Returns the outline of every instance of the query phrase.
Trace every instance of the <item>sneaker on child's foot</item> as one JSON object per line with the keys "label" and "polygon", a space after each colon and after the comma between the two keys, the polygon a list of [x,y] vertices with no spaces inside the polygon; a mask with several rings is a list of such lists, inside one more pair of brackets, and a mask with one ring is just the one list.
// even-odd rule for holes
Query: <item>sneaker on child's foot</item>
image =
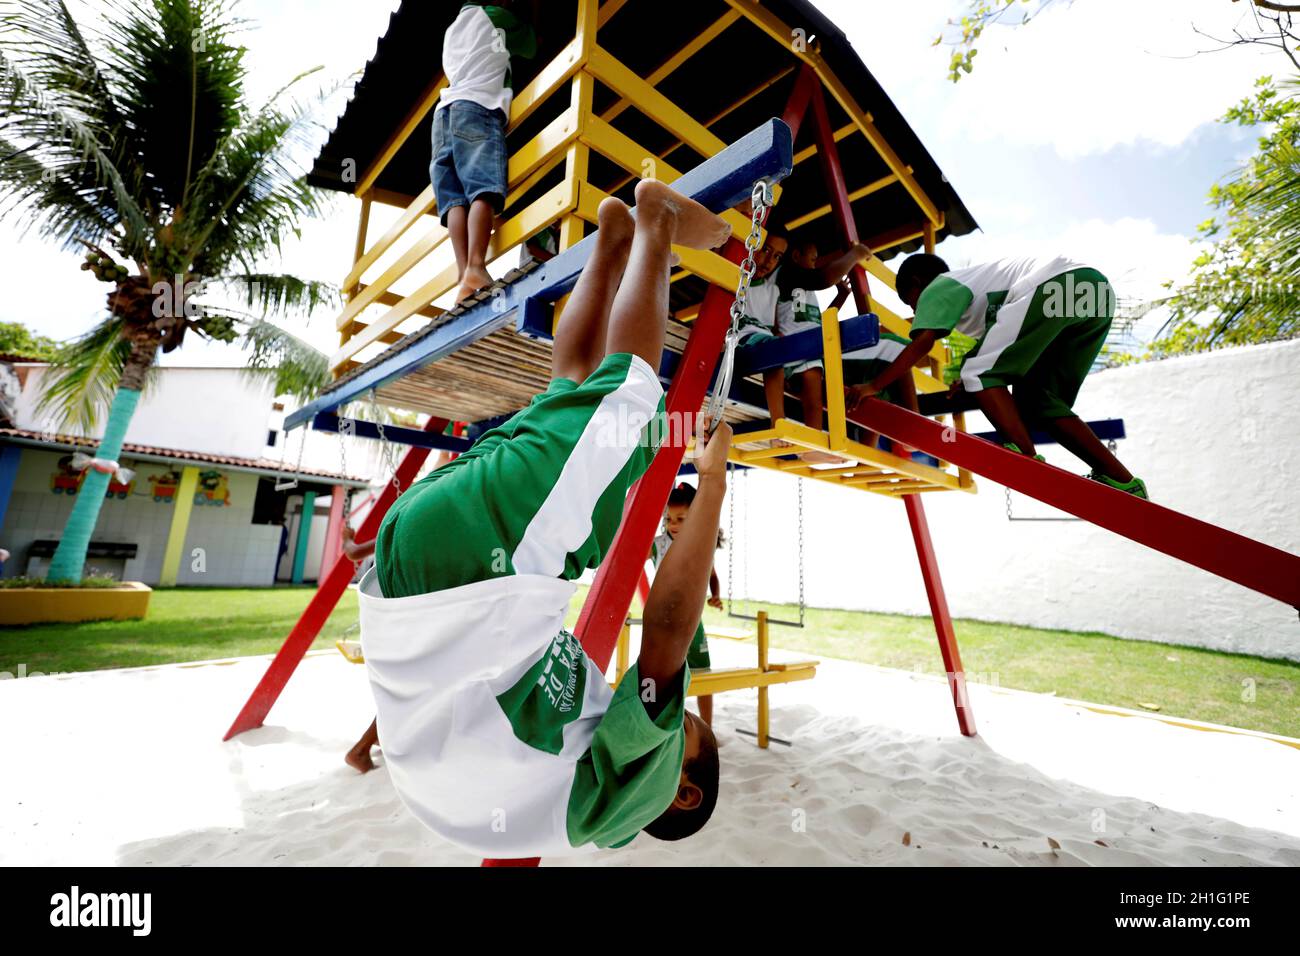
{"label": "sneaker on child's foot", "polygon": [[[1003,447],[1018,454],[1024,454],[1016,444],[1012,442],[1003,443]],[[1044,456],[1040,454],[1036,454],[1032,456],[1035,461],[1045,462]]]}
{"label": "sneaker on child's foot", "polygon": [[1121,482],[1094,471],[1085,476],[1090,479],[1098,481],[1111,487],[1135,496],[1144,500],[1150,500],[1145,484],[1140,478],[1134,477],[1128,482]]}

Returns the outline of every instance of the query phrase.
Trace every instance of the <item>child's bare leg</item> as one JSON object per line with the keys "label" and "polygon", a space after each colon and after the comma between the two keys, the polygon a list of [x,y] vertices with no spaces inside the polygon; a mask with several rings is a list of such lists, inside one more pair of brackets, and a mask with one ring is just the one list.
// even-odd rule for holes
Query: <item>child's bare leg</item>
{"label": "child's bare leg", "polygon": [[786,417],[785,412],[785,378],[784,369],[779,367],[775,369],[769,369],[763,373],[764,391],[771,419],[773,423]]}
{"label": "child's bare leg", "polygon": [[823,426],[823,388],[824,376],[822,370],[818,368],[811,368],[800,374],[799,379],[801,402],[804,418],[804,423],[815,430],[821,430]]}
{"label": "child's bare leg", "polygon": [[491,275],[486,271],[485,260],[495,218],[490,201],[483,199],[477,199],[470,205],[467,217],[467,258],[464,267],[461,271],[461,282],[457,301],[462,300],[485,286],[491,284]]}
{"label": "child's bare leg", "polygon": [[600,204],[598,211],[598,230],[593,251],[562,311],[553,342],[552,371],[553,378],[568,378],[581,384],[605,356],[606,333],[612,304],[628,260],[634,229],[634,221],[626,204],[610,196]]}
{"label": "child's bare leg", "polygon": [[713,706],[712,695],[705,695],[697,698],[697,702],[699,714],[702,720],[711,727],[712,726]]}
{"label": "child's bare leg", "polygon": [[377,720],[376,718],[362,736],[345,757],[345,763],[362,773],[374,769],[374,764],[370,754],[371,747],[378,745]]}
{"label": "child's bare leg", "polygon": [[661,360],[668,311],[670,247],[674,243],[692,248],[707,249],[720,245],[731,233],[727,223],[701,205],[654,180],[642,180],[636,187],[636,224],[628,264],[611,310],[606,345],[607,354],[629,352],[639,356],[657,370]]}
{"label": "child's bare leg", "polygon": [[1122,483],[1130,482],[1134,477],[1096,436],[1087,424],[1077,417],[1068,417],[1046,421],[1045,427],[1061,446],[1085,462],[1095,471]]}
{"label": "child's bare leg", "polygon": [[458,273],[457,284],[463,283],[468,256],[468,208],[464,205],[458,205],[451,208],[447,214],[447,227],[453,250]]}
{"label": "child's bare leg", "polygon": [[1026,455],[1031,456],[1035,455],[1035,449],[1029,433],[1008,388],[1003,385],[984,389],[975,393],[980,408],[1005,441],[1013,443]]}

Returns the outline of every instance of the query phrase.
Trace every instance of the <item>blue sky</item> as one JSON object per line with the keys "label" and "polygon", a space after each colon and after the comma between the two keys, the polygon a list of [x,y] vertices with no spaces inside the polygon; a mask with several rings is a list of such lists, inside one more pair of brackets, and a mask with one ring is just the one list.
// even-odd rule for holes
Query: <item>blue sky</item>
{"label": "blue sky", "polygon": [[[1025,28],[994,27],[986,33],[974,73],[955,86],[946,79],[947,49],[930,43],[962,5],[955,0],[821,0],[818,5],[841,26],[952,181],[982,227],[980,234],[945,242],[939,250],[954,266],[1003,255],[1072,255],[1105,270],[1124,295],[1140,298],[1158,295],[1162,281],[1184,277],[1194,254],[1195,226],[1211,213],[1204,200],[1209,187],[1252,151],[1255,134],[1216,122],[1228,106],[1249,94],[1255,76],[1282,71],[1279,57],[1251,49],[1192,55],[1210,45],[1192,26],[1226,36],[1247,5],[1223,0],[1089,0],[1059,4]],[[259,25],[247,38],[254,94],[266,95],[299,70],[321,63],[333,78],[362,68],[386,22],[395,0],[245,0],[240,10]],[[99,316],[105,287],[78,270],[76,258],[0,223],[0,257],[26,281],[0,301],[0,321],[19,321],[62,339],[88,330]],[[355,201],[343,198],[328,221],[307,224],[302,240],[287,247],[281,265],[291,272],[336,281],[347,269],[355,227]],[[243,364],[235,348],[188,345],[168,361],[189,364]],[[336,343],[331,315],[320,314],[292,323],[293,330],[327,351]],[[677,39],[666,31],[665,48]]]}

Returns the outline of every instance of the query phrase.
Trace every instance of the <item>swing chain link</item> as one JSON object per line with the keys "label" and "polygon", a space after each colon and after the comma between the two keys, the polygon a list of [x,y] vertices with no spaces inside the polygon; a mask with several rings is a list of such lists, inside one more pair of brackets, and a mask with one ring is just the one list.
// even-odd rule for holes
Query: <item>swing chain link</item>
{"label": "swing chain link", "polygon": [[378,436],[380,441],[383,464],[391,476],[391,483],[397,495],[401,496],[402,490],[397,474],[397,470],[392,458],[391,444],[386,436],[382,418],[383,416],[377,401],[376,390],[372,388],[369,393],[369,398]]}
{"label": "swing chain link", "polygon": [[741,323],[747,312],[750,285],[757,269],[755,256],[762,243],[762,228],[775,201],[773,184],[764,178],[754,183],[751,193],[751,230],[744,242],[746,253],[740,264],[736,294],[730,308],[730,325],[725,338],[717,386],[708,406],[707,413],[711,428],[715,427],[721,416],[730,391],[734,368],[734,355],[739,339]]}
{"label": "swing chain link", "polygon": [[804,480],[796,479],[798,491],[798,560],[799,626],[803,628],[805,621],[805,566],[804,551],[805,539],[804,516]]}
{"label": "swing chain link", "polygon": [[[339,422],[340,474],[345,480],[348,476],[347,467],[346,445],[348,437],[354,434],[355,426],[353,420],[349,418],[341,418]],[[341,521],[343,525],[347,525],[351,514],[352,488],[340,484],[339,489],[343,497]]]}

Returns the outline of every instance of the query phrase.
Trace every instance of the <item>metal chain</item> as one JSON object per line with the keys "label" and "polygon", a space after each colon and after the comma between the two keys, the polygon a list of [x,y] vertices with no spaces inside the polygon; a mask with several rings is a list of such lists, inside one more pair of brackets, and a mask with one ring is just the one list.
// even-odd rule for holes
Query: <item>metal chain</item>
{"label": "metal chain", "polygon": [[381,451],[385,467],[391,476],[391,482],[398,496],[403,492],[397,474],[397,467],[392,460],[391,445],[386,436],[381,411],[377,402],[376,390],[372,388],[369,393],[369,399],[381,446]]}
{"label": "metal chain", "polygon": [[[728,497],[728,562],[727,605],[728,615],[734,612],[734,563],[736,545],[735,530],[735,506],[736,488],[732,480],[730,493]],[[733,464],[729,464],[728,468],[733,471],[733,479],[737,467]]]}
{"label": "metal chain", "polygon": [[804,624],[805,611],[804,524],[804,479],[795,478],[798,490],[798,570],[799,598],[799,624],[801,628]]}
{"label": "metal chain", "polygon": [[[338,435],[340,454],[340,473],[346,479],[348,475],[347,470],[346,448],[347,438],[354,433],[354,425],[351,419],[340,419]],[[343,495],[342,516],[342,524],[347,525],[351,513],[352,489],[343,485],[339,485],[340,491]]]}
{"label": "metal chain", "polygon": [[[744,468],[741,472],[742,504],[742,526],[748,535],[749,526],[748,519],[748,504],[747,477],[750,469]],[[746,551],[744,556],[743,567],[742,588],[745,614],[748,615],[750,611],[750,593],[748,587],[748,542],[746,539]]]}
{"label": "metal chain", "polygon": [[1004,487],[1006,503],[1006,514],[1008,521],[1013,520],[1012,503],[1011,491],[1009,487]]}
{"label": "metal chain", "polygon": [[762,228],[774,201],[773,184],[764,178],[755,182],[751,192],[751,230],[745,241],[746,255],[740,264],[737,290],[730,308],[731,323],[725,338],[718,382],[707,409],[707,415],[712,427],[719,421],[729,395],[734,369],[734,355],[739,340],[740,324],[747,313],[749,289],[757,267],[754,257],[762,242]]}

